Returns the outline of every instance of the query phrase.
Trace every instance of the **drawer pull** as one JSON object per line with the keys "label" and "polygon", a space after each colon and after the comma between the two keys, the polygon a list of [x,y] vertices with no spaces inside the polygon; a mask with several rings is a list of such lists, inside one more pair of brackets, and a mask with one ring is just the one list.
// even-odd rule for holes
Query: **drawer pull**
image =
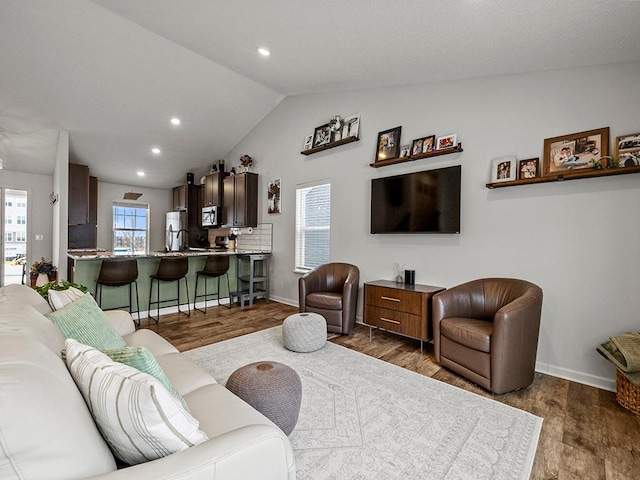
{"label": "drawer pull", "polygon": [[381,320],[385,322],[392,323],[400,326],[401,322],[395,320],[389,319],[382,317],[380,317]]}
{"label": "drawer pull", "polygon": [[396,302],[400,302],[400,299],[391,297],[383,296],[381,296],[382,301],[383,300],[387,300]]}

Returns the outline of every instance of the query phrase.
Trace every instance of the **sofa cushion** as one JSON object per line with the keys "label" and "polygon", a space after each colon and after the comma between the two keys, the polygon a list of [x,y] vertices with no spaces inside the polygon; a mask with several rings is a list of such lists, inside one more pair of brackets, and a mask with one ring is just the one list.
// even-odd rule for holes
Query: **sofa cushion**
{"label": "sofa cushion", "polygon": [[50,306],[53,311],[60,309],[76,300],[81,299],[85,294],[80,290],[74,287],[70,287],[65,290],[56,290],[50,289],[47,294],[48,298],[48,302]]}
{"label": "sofa cushion", "polygon": [[82,298],[46,315],[62,332],[67,339],[72,338],[82,343],[101,350],[116,349],[126,346],[124,341],[90,294],[85,294]]}
{"label": "sofa cushion", "polygon": [[112,454],[98,431],[83,399],[61,359],[42,343],[22,335],[0,335],[0,478],[7,480],[46,478],[52,480],[67,480],[73,478],[84,478],[113,471],[117,469]]}
{"label": "sofa cushion", "polygon": [[176,398],[182,403],[184,407],[188,410],[187,404],[179,393],[170,382],[165,373],[149,350],[145,347],[123,347],[119,349],[109,350],[102,351],[111,359],[116,362],[122,363],[154,377]]}
{"label": "sofa cushion", "polygon": [[31,338],[45,345],[59,356],[61,351],[64,347],[64,337],[59,329],[41,313],[32,306],[14,298],[4,302],[0,302],[0,334],[10,334],[26,336]]}
{"label": "sofa cushion", "polygon": [[131,367],[114,362],[97,350],[69,338],[66,342],[67,355],[66,360],[70,371],[92,412],[95,420],[115,455],[123,461],[132,465],[163,457],[175,452],[181,451],[207,440],[206,434],[199,429],[199,422],[189,414],[178,400],[169,393],[163,385],[154,378]]}
{"label": "sofa cushion", "polygon": [[39,312],[43,314],[51,312],[51,307],[45,299],[33,289],[24,285],[19,285],[8,285],[2,288],[2,294],[9,300],[15,300],[22,304],[27,304],[32,306]]}

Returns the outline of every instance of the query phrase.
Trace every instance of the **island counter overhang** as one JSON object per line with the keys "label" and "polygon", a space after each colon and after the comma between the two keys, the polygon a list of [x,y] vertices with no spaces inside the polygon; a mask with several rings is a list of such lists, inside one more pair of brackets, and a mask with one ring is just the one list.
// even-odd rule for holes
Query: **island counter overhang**
{"label": "island counter overhang", "polygon": [[[98,277],[102,260],[106,258],[136,258],[138,265],[138,299],[141,318],[148,317],[149,297],[149,291],[151,284],[150,275],[155,274],[161,257],[188,257],[189,269],[186,277],[189,293],[189,302],[192,307],[196,280],[196,272],[203,269],[207,257],[211,255],[224,255],[236,257],[238,255],[270,255],[272,252],[261,250],[243,250],[239,249],[234,251],[224,250],[192,250],[184,252],[153,252],[137,255],[124,255],[106,251],[77,251],[68,253],[68,280],[87,287],[89,292],[95,296],[96,290],[96,281]],[[104,287],[102,294],[102,309],[114,309],[128,305],[129,291],[128,285],[121,287]],[[161,297],[169,299],[176,298],[176,283],[161,282]],[[234,290],[237,283],[237,262],[231,260],[228,273],[231,289]],[[224,301],[230,296],[223,276],[220,285],[220,298]],[[208,293],[217,291],[217,280],[208,279]],[[181,295],[181,300],[184,304],[185,292],[184,282],[180,281]],[[169,302],[166,313],[178,309]],[[202,278],[199,283],[199,294],[203,294]],[[156,297],[156,287],[154,286],[154,297]],[[214,294],[210,299],[216,299]],[[199,299],[199,305],[204,300]]]}

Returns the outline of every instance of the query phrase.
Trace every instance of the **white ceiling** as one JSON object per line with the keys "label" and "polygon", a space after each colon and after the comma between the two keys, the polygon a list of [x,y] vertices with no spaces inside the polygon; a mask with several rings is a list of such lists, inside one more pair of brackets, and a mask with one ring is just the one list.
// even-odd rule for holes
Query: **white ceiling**
{"label": "white ceiling", "polygon": [[[167,188],[184,181],[186,171],[198,171],[224,155],[255,127],[285,96],[329,91],[441,81],[633,61],[640,61],[640,2],[632,0],[339,0],[279,0],[275,1],[241,0],[0,0],[0,154],[7,170],[52,174],[58,129],[70,131],[72,161],[90,165],[92,174],[105,181],[128,185]],[[269,47],[273,55],[265,59],[256,53],[257,46]],[[184,122],[178,129],[168,123],[173,114]],[[149,153],[153,145],[164,151],[159,157]],[[142,178],[135,176],[138,169],[148,173]]]}

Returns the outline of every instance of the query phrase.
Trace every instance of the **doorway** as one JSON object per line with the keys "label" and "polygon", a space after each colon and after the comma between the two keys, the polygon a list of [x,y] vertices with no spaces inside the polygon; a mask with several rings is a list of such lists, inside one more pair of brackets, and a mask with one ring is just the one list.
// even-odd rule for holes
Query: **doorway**
{"label": "doorway", "polygon": [[28,196],[26,190],[3,188],[1,192],[2,204],[2,237],[1,241],[3,261],[1,267],[2,274],[0,278],[2,286],[14,284],[28,284],[27,236],[27,206]]}

